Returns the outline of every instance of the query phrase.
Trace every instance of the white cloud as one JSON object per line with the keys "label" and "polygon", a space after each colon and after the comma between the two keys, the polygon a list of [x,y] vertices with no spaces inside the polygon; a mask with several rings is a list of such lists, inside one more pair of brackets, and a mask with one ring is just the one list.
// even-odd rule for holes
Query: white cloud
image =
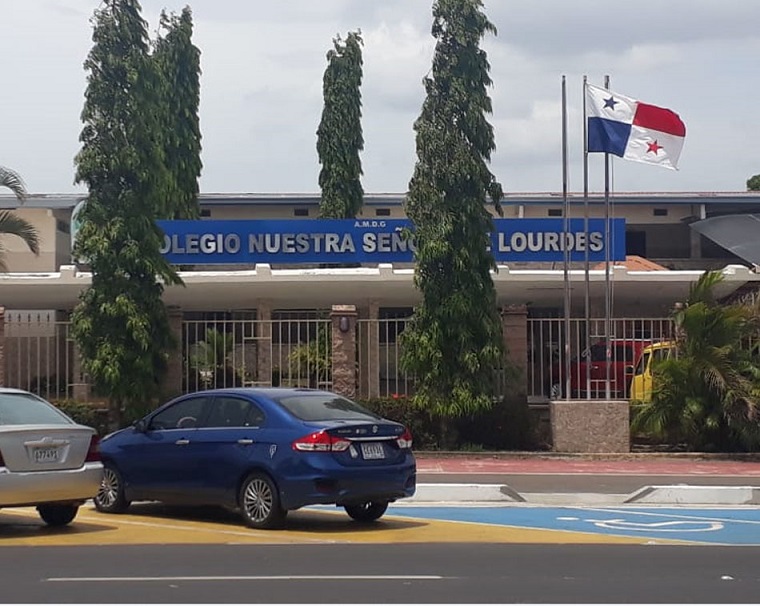
{"label": "white cloud", "polygon": [[[568,85],[571,186],[580,187],[581,79],[585,73],[597,85],[610,73],[612,90],[678,111],[687,123],[687,139],[678,173],[616,161],[616,186],[624,190],[742,190],[747,177],[760,171],[760,156],[754,142],[760,135],[760,116],[736,102],[750,103],[760,95],[754,74],[760,50],[760,3],[743,0],[682,0],[634,5],[601,3],[596,0],[513,0],[487,0],[484,8],[500,33],[483,41],[492,67],[493,123],[498,141],[492,168],[509,190],[546,191],[560,188],[560,78],[566,74]],[[195,42],[202,50],[201,124],[203,132],[203,191],[317,191],[316,131],[322,107],[321,86],[326,54],[335,36],[360,27],[365,37],[364,126],[366,148],[363,158],[366,191],[405,190],[415,162],[413,125],[424,97],[421,79],[429,71],[434,45],[430,32],[432,0],[281,0],[266,3],[247,0],[197,0],[192,3],[196,26]],[[73,160],[77,150],[85,77],[82,64],[91,46],[90,16],[97,3],[80,0],[36,0],[32,2],[5,2],[0,23],[0,52],[4,58],[4,85],[0,91],[0,162],[21,171],[33,191],[73,192]],[[143,0],[144,16],[154,33],[161,8],[179,11],[186,1],[169,4],[164,0]]]}

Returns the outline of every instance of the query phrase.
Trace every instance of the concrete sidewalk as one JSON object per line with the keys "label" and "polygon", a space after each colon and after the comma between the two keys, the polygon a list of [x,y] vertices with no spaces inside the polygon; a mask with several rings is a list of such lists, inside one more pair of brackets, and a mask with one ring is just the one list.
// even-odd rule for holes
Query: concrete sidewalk
{"label": "concrete sidewalk", "polygon": [[417,494],[406,502],[423,504],[440,503],[479,503],[525,505],[696,505],[731,506],[760,504],[760,456],[688,453],[577,455],[563,455],[551,453],[443,453],[417,452],[418,482]]}

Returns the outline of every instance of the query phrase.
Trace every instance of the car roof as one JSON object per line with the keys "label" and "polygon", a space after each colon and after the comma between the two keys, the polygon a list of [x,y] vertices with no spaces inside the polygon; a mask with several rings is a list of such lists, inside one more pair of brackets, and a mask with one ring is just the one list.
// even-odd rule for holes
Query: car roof
{"label": "car roof", "polygon": [[675,347],[675,342],[671,341],[663,341],[661,342],[657,342],[650,345],[645,348],[645,350],[651,350]]}
{"label": "car roof", "polygon": [[235,387],[233,388],[220,388],[194,392],[184,395],[229,395],[256,396],[262,396],[270,399],[308,394],[316,395],[317,394],[335,397],[339,395],[329,391],[307,388],[260,387]]}
{"label": "car roof", "polygon": [[0,393],[15,394],[24,394],[29,395],[32,393],[25,390],[18,389],[16,388],[4,387],[0,386]]}

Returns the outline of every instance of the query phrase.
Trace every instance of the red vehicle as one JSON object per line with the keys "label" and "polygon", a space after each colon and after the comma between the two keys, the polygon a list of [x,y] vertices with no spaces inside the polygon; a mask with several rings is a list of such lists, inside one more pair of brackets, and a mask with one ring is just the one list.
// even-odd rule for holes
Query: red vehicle
{"label": "red vehicle", "polygon": [[[572,398],[596,398],[605,397],[607,370],[607,353],[604,341],[598,341],[589,348],[583,351],[581,355],[572,359],[570,363],[570,389]],[[613,398],[628,398],[628,393],[635,366],[644,348],[652,344],[650,339],[612,339],[610,343],[610,356],[609,369],[610,391]],[[565,369],[562,362],[557,362],[550,368],[549,387],[549,395],[551,399],[562,399],[566,387],[564,376]]]}

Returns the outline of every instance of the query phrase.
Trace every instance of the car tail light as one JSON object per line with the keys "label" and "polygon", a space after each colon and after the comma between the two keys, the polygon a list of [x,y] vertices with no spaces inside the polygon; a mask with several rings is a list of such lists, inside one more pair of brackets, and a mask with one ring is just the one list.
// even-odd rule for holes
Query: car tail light
{"label": "car tail light", "polygon": [[405,428],[404,432],[396,441],[400,449],[412,449],[413,439],[412,434],[408,428]]}
{"label": "car tail light", "polygon": [[97,435],[93,435],[91,439],[86,457],[84,462],[96,462],[101,461],[101,456],[99,446],[100,439]]}
{"label": "car tail light", "polygon": [[323,430],[305,436],[296,440],[292,444],[292,448],[297,451],[318,452],[339,452],[347,450],[351,442],[345,439],[332,436]]}

